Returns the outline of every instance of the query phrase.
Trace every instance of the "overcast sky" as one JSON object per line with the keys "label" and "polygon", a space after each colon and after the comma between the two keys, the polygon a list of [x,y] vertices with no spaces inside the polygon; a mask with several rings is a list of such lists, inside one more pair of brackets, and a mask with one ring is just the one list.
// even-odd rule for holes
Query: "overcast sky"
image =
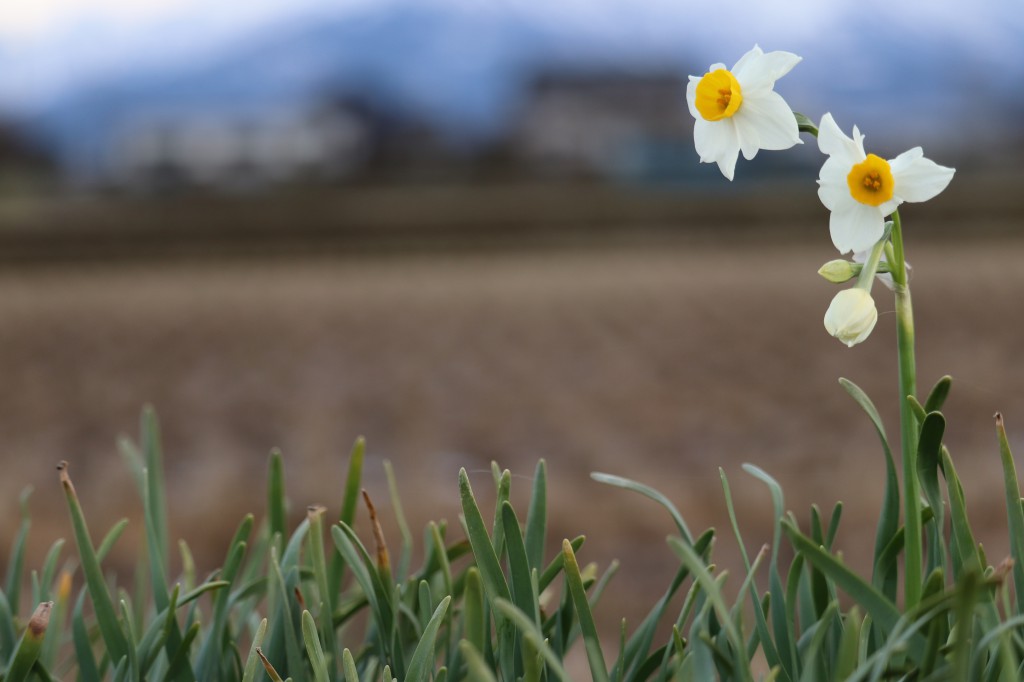
{"label": "overcast sky", "polygon": [[[173,62],[215,50],[233,38],[305,14],[329,11],[333,16],[388,5],[445,5],[473,11],[497,11],[529,16],[530,20],[574,27],[600,36],[613,49],[616,40],[658,43],[686,41],[697,55],[707,54],[709,61],[731,62],[756,42],[766,49],[788,49],[812,58],[813,45],[843,43],[852,59],[863,59],[866,73],[886,65],[873,64],[865,26],[905,26],[908,37],[929,36],[990,56],[994,66],[1009,49],[1013,57],[1006,60],[1014,69],[1024,42],[1024,0],[975,0],[966,12],[962,3],[928,0],[900,0],[888,3],[845,0],[567,0],[0,0],[0,107],[15,107],[44,101],[65,88],[98,81],[125,68]],[[856,31],[847,28],[856,21]]]}

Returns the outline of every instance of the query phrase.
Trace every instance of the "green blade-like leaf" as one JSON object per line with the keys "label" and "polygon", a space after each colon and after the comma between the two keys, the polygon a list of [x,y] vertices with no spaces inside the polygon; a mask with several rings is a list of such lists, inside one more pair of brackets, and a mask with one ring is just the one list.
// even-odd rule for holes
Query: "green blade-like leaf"
{"label": "green blade-like leaf", "polygon": [[308,507],[307,518],[311,526],[307,536],[309,543],[309,563],[311,564],[320,599],[319,617],[321,621],[320,637],[326,650],[326,655],[330,662],[329,677],[336,677],[339,659],[333,622],[334,599],[328,584],[328,571],[323,540],[323,527],[322,518],[326,508],[322,506],[315,505]]}
{"label": "green blade-like leaf", "polygon": [[437,561],[444,588],[444,593],[449,594],[454,594],[451,564],[448,557],[448,552],[444,543],[444,539],[441,534],[441,530],[437,523],[432,521],[428,523],[429,541],[433,548],[435,557]]}
{"label": "green blade-like leaf", "polygon": [[479,570],[474,566],[470,566],[466,573],[463,603],[463,637],[478,651],[482,652],[489,637],[488,627],[484,607],[484,592]]}
{"label": "green blade-like leaf", "polygon": [[921,403],[913,396],[907,396],[906,400],[919,425],[925,419],[927,412]]}
{"label": "green blade-like leaf", "polygon": [[941,410],[948,396],[951,389],[952,377],[947,375],[939,379],[930,393],[925,403],[924,408],[927,412],[935,412]]}
{"label": "green blade-like leaf", "polygon": [[403,509],[395,475],[390,461],[386,460],[383,463],[391,503],[397,525],[402,539],[401,548],[396,578],[399,582],[404,581],[408,576],[413,546],[413,539]]}
{"label": "green blade-like leaf", "polygon": [[783,492],[777,481],[760,468],[750,464],[743,464],[743,470],[764,483],[769,489],[773,504],[774,519],[771,558],[769,566],[769,588],[771,593],[770,614],[775,641],[783,670],[790,679],[796,678],[798,671],[798,658],[794,625],[787,617],[785,602],[785,591],[778,568],[782,532],[781,525],[785,510]]}
{"label": "green blade-like leaf", "polygon": [[485,592],[495,598],[511,600],[511,594],[492,544],[468,479],[468,475],[465,469],[460,469],[459,476],[460,495],[470,543],[483,581]]}
{"label": "green blade-like leaf", "polygon": [[14,622],[14,616],[3,590],[0,590],[0,661],[8,660],[14,650],[16,637]]}
{"label": "green blade-like leaf", "polygon": [[302,651],[296,631],[297,626],[295,616],[297,606],[283,574],[281,563],[278,559],[276,548],[272,546],[270,550],[271,558],[269,563],[271,576],[271,588],[274,596],[273,600],[276,605],[275,620],[275,631],[272,638],[283,640],[282,646],[275,643],[275,653],[282,650],[287,664],[286,673],[296,681],[305,681]]}
{"label": "green blade-like leaf", "polygon": [[[539,577],[538,586],[538,593],[543,593],[544,590],[548,588],[553,581],[562,570],[563,566],[563,556],[560,551],[549,563]],[[585,536],[578,536],[571,541],[572,548],[574,552],[578,552],[585,542]]]}
{"label": "green blade-like leaf", "polygon": [[969,570],[958,583],[954,603],[954,621],[956,625],[952,649],[949,657],[951,662],[951,671],[948,679],[955,680],[968,680],[971,660],[971,647],[973,635],[974,614],[979,592],[981,588],[981,582],[977,573]]}
{"label": "green blade-like leaf", "polygon": [[40,654],[43,641],[47,631],[53,602],[43,602],[38,605],[32,616],[8,666],[3,682],[22,682],[27,679]]}
{"label": "green blade-like leaf", "polygon": [[149,621],[149,624],[138,643],[136,657],[139,662],[139,675],[145,679],[160,652],[161,647],[164,647],[172,629],[177,629],[176,610],[178,605],[179,591],[179,586],[175,585],[170,594],[167,608]]}
{"label": "green blade-like leaf", "polygon": [[945,419],[941,413],[931,412],[921,420],[920,435],[918,442],[917,471],[922,490],[934,514],[934,522],[929,526],[928,559],[927,570],[929,574],[937,568],[948,569],[943,538],[944,528],[944,503],[939,485],[938,474],[940,464],[942,442],[945,426]]}
{"label": "green blade-like leaf", "polygon": [[344,648],[342,656],[342,664],[345,682],[360,682],[357,669],[355,663],[352,653],[348,648]]}
{"label": "green blade-like leaf", "polygon": [[302,616],[302,631],[304,643],[313,672],[315,682],[331,682],[324,653],[320,643],[317,627],[309,611],[303,609]]}
{"label": "green blade-like leaf", "polygon": [[[680,567],[669,587],[628,641],[623,651],[622,660],[627,672],[624,679],[631,682],[644,679],[654,671],[648,669],[649,654],[656,630],[668,605],[690,573],[685,564]],[[705,561],[715,533],[710,530],[698,537],[694,545],[694,551]]]}
{"label": "green blade-like leaf", "polygon": [[513,601],[522,612],[532,614],[536,623],[540,625],[539,606],[536,596],[533,592],[533,585],[527,552],[517,517],[511,504],[506,500],[502,505],[503,522],[508,554],[511,583],[511,592]]}
{"label": "green blade-like leaf", "polygon": [[270,451],[269,462],[267,500],[267,509],[270,537],[278,537],[283,538],[287,537],[286,523],[286,503],[283,459],[281,451],[276,448]]}
{"label": "green blade-like leaf", "polygon": [[133,626],[131,610],[126,600],[122,598],[119,603],[123,625],[128,643],[128,668],[131,679],[140,679],[139,663],[137,653],[137,640]]}
{"label": "green blade-like leaf", "polygon": [[147,405],[143,410],[140,420],[140,439],[147,473],[145,503],[147,519],[147,525],[152,527],[151,561],[157,559],[162,573],[166,575],[167,569],[166,565],[169,549],[167,519],[167,506],[163,470],[159,423],[154,409]]}
{"label": "green blade-like leaf", "polygon": [[895,565],[885,571],[879,570],[879,560],[886,547],[891,543],[899,527],[900,503],[900,488],[893,456],[881,418],[873,403],[864,391],[851,381],[842,378],[838,381],[848,393],[862,408],[873,424],[880,439],[885,459],[886,473],[886,480],[882,506],[876,532],[874,551],[874,571],[872,582],[889,600],[895,600],[897,584],[896,569]]}
{"label": "green blade-like leaf", "polygon": [[388,590],[381,581],[380,574],[377,570],[367,551],[353,531],[348,525],[340,523],[331,527],[331,535],[337,548],[344,558],[369,602],[377,626],[384,635],[380,639],[385,652],[391,647],[389,642],[394,620]]}
{"label": "green blade-like leaf", "polygon": [[39,601],[47,601],[51,600],[51,588],[55,581],[57,566],[63,546],[65,543],[64,539],[57,539],[51,546],[45,558],[40,581],[41,592]]}
{"label": "green blade-like leaf", "polygon": [[1002,415],[997,413],[995,417],[997,433],[1004,476],[1003,477],[1010,535],[1010,550],[1014,561],[1013,576],[1018,613],[1024,612],[1024,511],[1021,506],[1020,499],[1021,498],[1017,475],[1012,453],[1009,446]]}
{"label": "green blade-like leaf", "polygon": [[[756,585],[751,582],[750,591],[751,602],[754,606],[755,629],[767,662],[770,668],[779,670],[782,677],[783,682],[790,682],[789,673],[782,666],[781,656],[770,634],[765,613],[759,606],[759,596]],[[735,508],[728,480],[723,469],[719,468],[720,478],[723,488],[731,527],[740,549],[745,569],[749,574],[752,567],[739,527],[736,515]]]}
{"label": "green blade-like leaf", "polygon": [[8,603],[16,613],[20,610],[20,592],[23,579],[24,561],[24,550],[31,524],[28,506],[28,502],[34,489],[30,486],[24,489],[19,497],[20,519],[19,528],[10,551],[6,575],[6,584],[4,590]]}
{"label": "green blade-like leaf", "polygon": [[[819,568],[840,588],[853,598],[872,618],[874,622],[886,632],[890,632],[896,627],[901,615],[899,610],[877,590],[804,535],[788,520],[783,520],[782,525],[795,549],[804,555],[806,560]],[[924,638],[918,635],[910,640],[909,645],[912,654],[917,661],[922,658],[926,644]]]}
{"label": "green blade-like leaf", "polygon": [[530,568],[541,572],[544,568],[543,559],[547,528],[547,473],[545,460],[540,459],[536,465],[530,504],[528,512],[525,536],[525,547]]}
{"label": "green blade-like leaf", "polygon": [[87,525],[75,490],[67,471],[67,464],[63,462],[59,469],[61,483],[64,490],[85,579],[101,633],[111,659],[119,661],[123,658],[127,658],[129,645],[117,617],[115,607],[104,578],[99,559],[92,545]]}
{"label": "green blade-like leaf", "polygon": [[598,482],[633,491],[652,499],[668,511],[682,536],[688,543],[693,544],[693,538],[681,514],[672,502],[660,492],[648,486],[632,480],[618,476],[593,471],[591,478]]}
{"label": "green blade-like leaf", "polygon": [[[196,668],[199,680],[216,679],[228,625],[230,597],[230,589],[222,589],[215,595],[213,605],[213,618],[210,630],[202,646],[197,661]],[[242,564],[247,547],[247,542],[254,524],[253,514],[248,514],[243,519],[232,538],[220,577],[230,586],[235,579]]]}
{"label": "green blade-like leaf", "polygon": [[505,553],[503,526],[501,516],[501,508],[503,503],[509,500],[511,485],[511,472],[507,469],[500,472],[496,462],[492,462],[492,469],[496,476],[496,500],[494,516],[492,524],[491,540],[495,555],[500,559]]}
{"label": "green blade-like leaf", "polygon": [[106,557],[120,538],[129,523],[128,519],[124,518],[114,524],[104,537],[95,552],[97,560],[100,562],[104,561]]}
{"label": "green blade-like leaf", "polygon": [[548,666],[549,672],[559,679],[568,682],[569,678],[559,658],[547,641],[540,629],[533,623],[530,617],[518,610],[511,602],[500,598],[493,601],[495,610],[514,625],[515,629],[537,649],[543,657]]}
{"label": "green blade-like leaf", "polygon": [[467,666],[467,675],[465,679],[469,682],[498,682],[491,668],[487,663],[483,656],[471,643],[466,640],[462,640],[459,644],[459,650]]}
{"label": "green blade-like leaf", "polygon": [[427,682],[433,670],[435,649],[438,630],[444,618],[452,596],[445,596],[435,610],[417,645],[409,662],[405,682]]}
{"label": "green blade-like leaf", "polygon": [[600,640],[586,594],[580,570],[569,540],[565,539],[563,543],[564,568],[566,580],[581,629],[593,682],[608,682],[609,678],[605,660],[600,644]]}
{"label": "green blade-like leaf", "polygon": [[821,679],[820,673],[823,669],[827,671],[827,661],[819,660],[826,640],[830,632],[830,627],[839,610],[837,602],[831,602],[826,608],[818,621],[813,624],[814,629],[809,642],[802,650],[801,654],[803,665],[803,671],[800,678],[800,682],[815,682]]}
{"label": "green blade-like leaf", "polygon": [[[466,470],[462,468],[459,473],[459,489],[468,538],[481,576],[485,593],[491,602],[496,599],[511,600],[511,593],[504,576],[495,550],[472,491]],[[496,622],[499,641],[498,650],[503,677],[512,678],[514,669],[514,653],[515,631],[499,618]]]}
{"label": "green blade-like leaf", "polygon": [[833,675],[833,679],[844,680],[848,678],[860,664],[860,639],[862,620],[859,609],[854,605],[845,618],[840,645],[836,656]]}
{"label": "green blade-like leaf", "polygon": [[261,621],[253,637],[249,653],[244,670],[242,682],[255,682],[257,667],[260,663],[257,651],[261,646],[267,630],[268,622],[265,617]]}
{"label": "green blade-like leaf", "polygon": [[[711,574],[701,558],[690,545],[674,537],[669,537],[668,542],[670,547],[689,569],[701,591],[698,600],[707,599],[707,616],[695,618],[691,628],[691,640],[699,640],[700,630],[710,630],[706,624],[714,615],[723,631],[731,649],[733,657],[742,657],[743,660],[735,659],[733,667],[737,679],[743,682],[752,682],[749,666],[746,665],[745,656],[746,649],[742,636],[737,627],[737,623],[731,617],[730,610],[722,594],[720,582],[724,581],[725,575],[720,576],[717,581]],[[695,646],[694,652],[702,651],[702,647]]]}
{"label": "green blade-like leaf", "polygon": [[978,545],[975,540],[967,514],[964,492],[951,458],[947,449],[943,446],[942,450],[943,466],[942,470],[947,483],[948,496],[950,501],[952,566],[954,580],[958,580],[965,570],[982,568],[984,564],[978,554]]}
{"label": "green blade-like leaf", "polygon": [[[349,526],[353,526],[362,484],[362,472],[365,455],[365,439],[359,436],[354,443],[350,453],[339,520]],[[331,560],[328,575],[328,584],[331,597],[338,595],[344,570],[344,562],[342,556],[335,552],[331,552]]]}
{"label": "green blade-like leaf", "polygon": [[83,682],[100,682],[101,675],[93,654],[91,642],[83,614],[84,605],[87,588],[83,588],[80,592],[72,616],[72,637],[79,678]]}
{"label": "green blade-like leaf", "polygon": [[168,665],[167,671],[163,677],[164,682],[169,682],[179,678],[183,670],[190,667],[189,660],[189,654],[192,643],[200,631],[200,627],[199,623],[193,623],[186,631],[183,637],[181,645],[171,658]]}

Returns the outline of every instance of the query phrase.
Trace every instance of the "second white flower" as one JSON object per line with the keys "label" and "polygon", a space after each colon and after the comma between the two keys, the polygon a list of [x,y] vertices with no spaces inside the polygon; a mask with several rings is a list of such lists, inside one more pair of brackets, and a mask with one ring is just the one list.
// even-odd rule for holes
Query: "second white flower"
{"label": "second white flower", "polygon": [[830,113],[825,113],[819,128],[818,141],[820,150],[829,156],[819,174],[819,198],[830,211],[830,232],[834,245],[842,254],[869,250],[883,235],[885,218],[890,215],[904,202],[922,202],[932,198],[944,190],[954,175],[954,169],[941,166],[924,157],[921,147],[916,147],[888,161],[873,154],[866,154],[863,145],[864,137],[855,126],[852,139],[841,132]]}

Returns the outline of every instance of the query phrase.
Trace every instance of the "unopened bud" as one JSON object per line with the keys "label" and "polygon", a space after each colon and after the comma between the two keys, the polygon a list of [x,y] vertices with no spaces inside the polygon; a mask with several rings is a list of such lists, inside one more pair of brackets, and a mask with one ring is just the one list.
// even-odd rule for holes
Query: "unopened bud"
{"label": "unopened bud", "polygon": [[851,262],[841,259],[836,259],[826,263],[818,270],[818,274],[828,281],[834,283],[839,284],[844,283],[858,276],[862,268],[861,264]]}
{"label": "unopened bud", "polygon": [[877,321],[877,309],[869,292],[860,288],[854,288],[841,291],[835,296],[824,317],[824,325],[829,333],[850,347],[863,341],[871,332]]}

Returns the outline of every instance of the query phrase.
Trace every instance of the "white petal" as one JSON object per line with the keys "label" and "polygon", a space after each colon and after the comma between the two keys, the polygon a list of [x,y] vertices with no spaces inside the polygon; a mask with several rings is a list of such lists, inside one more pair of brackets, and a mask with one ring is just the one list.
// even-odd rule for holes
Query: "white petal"
{"label": "white petal", "polygon": [[818,196],[824,206],[831,211],[843,210],[848,207],[852,203],[856,203],[849,194],[848,188],[843,185],[828,183],[819,180]]}
{"label": "white petal", "polygon": [[850,251],[862,251],[871,248],[882,236],[884,232],[884,224],[883,217],[876,207],[869,206],[858,202],[854,202],[840,210],[832,210],[830,218],[830,233],[834,244],[840,253],[844,254]]}
{"label": "white petal", "polygon": [[703,118],[697,109],[695,104],[696,92],[696,88],[702,78],[689,75],[689,81],[686,90],[686,99],[689,111],[695,119],[699,119]]}
{"label": "white petal", "polygon": [[851,169],[854,165],[863,161],[866,157],[861,146],[854,140],[844,134],[835,122],[831,114],[827,112],[822,118],[819,126],[818,143],[821,152],[832,157],[837,157],[847,169]]}
{"label": "white petal", "polygon": [[734,117],[738,125],[748,120],[756,130],[760,148],[767,150],[784,150],[801,143],[797,122],[790,107],[779,94],[769,91],[762,96],[744,97],[742,104]]}
{"label": "white petal", "polygon": [[903,203],[903,199],[895,195],[894,198],[876,207],[883,216],[889,216]]}
{"label": "white petal", "polygon": [[737,115],[731,118],[735,129],[740,148],[743,154],[745,159],[750,160],[754,158],[761,147],[759,132],[756,125],[756,117],[741,117]]}
{"label": "white petal", "polygon": [[756,44],[751,50],[746,53],[736,62],[731,70],[734,76],[739,72],[744,71],[751,62],[761,57],[764,53],[762,49]]}
{"label": "white petal", "polygon": [[694,140],[696,150],[700,156],[700,160],[705,163],[716,162],[727,179],[732,180],[740,146],[735,127],[730,120],[711,122],[700,118],[695,121],[694,128]]}
{"label": "white petal", "polygon": [[818,195],[824,205],[830,210],[838,210],[852,203],[857,203],[850,193],[847,177],[850,171],[851,167],[838,157],[829,157],[825,162],[820,170],[818,182],[819,186]]}
{"label": "white petal", "polygon": [[927,201],[943,191],[948,185],[955,173],[954,169],[941,166],[923,156],[922,148],[918,147],[905,152],[889,162],[894,180],[894,194],[905,201],[914,202]]}
{"label": "white petal", "polygon": [[734,67],[733,73],[739,83],[744,94],[771,90],[777,80],[789,72],[795,65],[801,61],[801,57],[788,52],[777,51],[750,56],[751,52]]}

